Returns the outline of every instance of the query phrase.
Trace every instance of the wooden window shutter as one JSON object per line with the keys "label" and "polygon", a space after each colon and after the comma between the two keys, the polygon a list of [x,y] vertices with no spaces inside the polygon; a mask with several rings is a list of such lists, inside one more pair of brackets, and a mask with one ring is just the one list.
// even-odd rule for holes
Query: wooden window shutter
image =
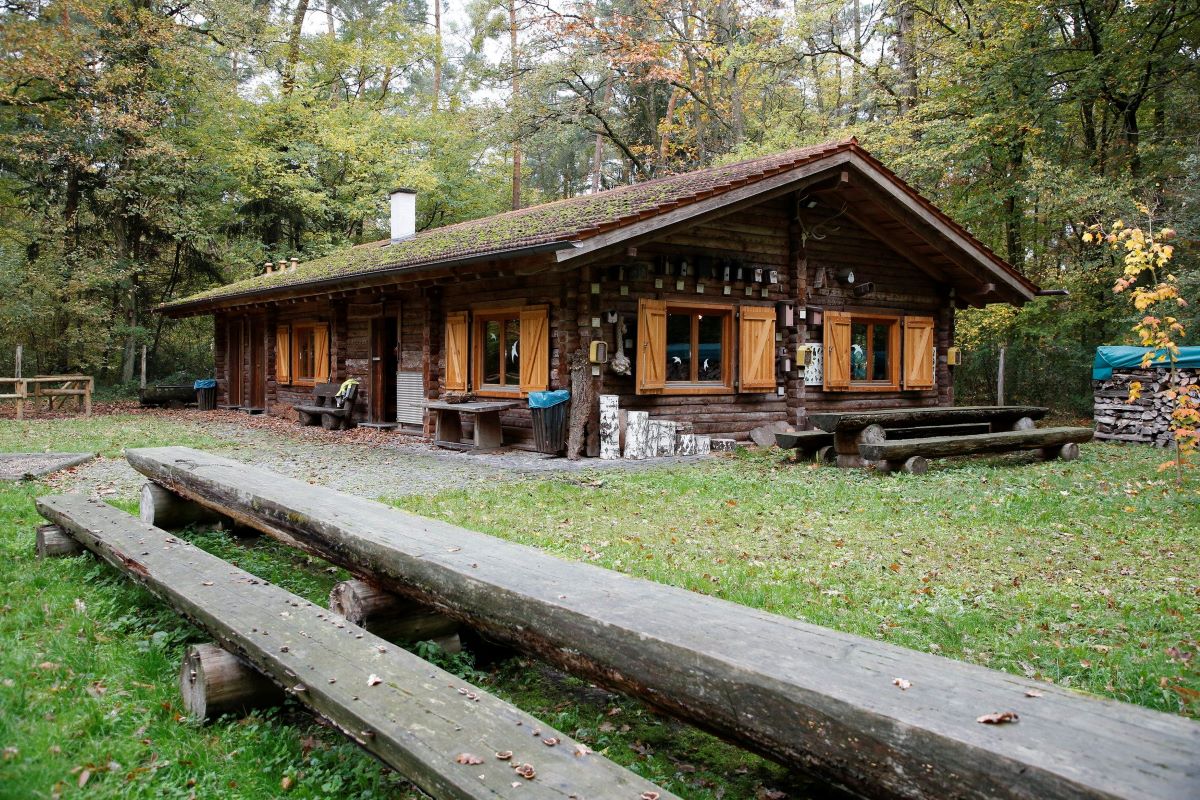
{"label": "wooden window shutter", "polygon": [[547,390],[549,383],[549,327],[547,306],[523,308],[520,315],[520,388],[522,393]]}
{"label": "wooden window shutter", "polygon": [[824,315],[824,390],[847,390],[850,386],[851,364],[851,315],[845,313],[826,311]]}
{"label": "wooden window shutter", "polygon": [[469,314],[465,311],[448,313],[446,317],[445,340],[444,348],[446,361],[444,383],[446,391],[465,392],[468,388],[468,330]]}
{"label": "wooden window shutter", "polygon": [[325,383],[330,381],[330,335],[328,325],[316,325],[313,331],[314,373],[313,378],[315,383]]}
{"label": "wooden window shutter", "polygon": [[275,342],[275,375],[277,384],[283,385],[290,383],[291,365],[291,339],[289,326],[277,324]]}
{"label": "wooden window shutter", "polygon": [[933,358],[934,338],[934,319],[930,317],[905,317],[903,321],[903,385],[906,390],[932,389],[935,383]]}
{"label": "wooden window shutter", "polygon": [[771,391],[776,388],[775,353],[775,332],[776,312],[774,307],[742,306],[740,310],[739,337],[739,392],[756,392]]}
{"label": "wooden window shutter", "polygon": [[666,387],[666,301],[642,298],[639,302],[636,372],[636,390],[637,394],[648,393],[661,393]]}

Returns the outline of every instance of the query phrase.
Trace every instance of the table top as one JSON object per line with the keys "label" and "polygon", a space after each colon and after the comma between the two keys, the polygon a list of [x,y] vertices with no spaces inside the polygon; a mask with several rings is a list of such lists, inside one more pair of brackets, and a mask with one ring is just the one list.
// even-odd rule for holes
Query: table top
{"label": "table top", "polygon": [[942,406],[936,407],[905,407],[837,412],[820,412],[809,415],[809,419],[815,427],[830,432],[859,430],[873,424],[885,427],[892,426],[949,424],[963,422],[987,422],[999,420],[1014,420],[1024,417],[1041,420],[1049,410],[1045,407],[1023,406]]}
{"label": "table top", "polygon": [[468,413],[482,413],[507,410],[519,407],[522,404],[518,401],[477,401],[458,403],[451,403],[443,401],[431,401],[425,403],[425,407],[432,410],[450,410]]}

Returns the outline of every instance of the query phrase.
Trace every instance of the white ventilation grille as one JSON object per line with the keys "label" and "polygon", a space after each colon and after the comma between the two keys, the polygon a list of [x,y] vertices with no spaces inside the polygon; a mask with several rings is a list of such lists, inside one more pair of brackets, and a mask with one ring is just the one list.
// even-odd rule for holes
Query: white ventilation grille
{"label": "white ventilation grille", "polygon": [[424,401],[423,378],[422,372],[418,371],[397,372],[396,382],[397,410],[396,418],[398,422],[405,424],[423,425],[424,420]]}

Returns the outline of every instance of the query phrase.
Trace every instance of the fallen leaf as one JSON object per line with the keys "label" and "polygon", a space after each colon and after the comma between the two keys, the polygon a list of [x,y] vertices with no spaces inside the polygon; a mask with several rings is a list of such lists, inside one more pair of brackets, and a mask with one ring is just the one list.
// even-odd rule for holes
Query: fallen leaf
{"label": "fallen leaf", "polygon": [[513,751],[500,751],[495,753],[495,758],[499,760],[506,761],[511,759],[513,755]]}
{"label": "fallen leaf", "polygon": [[518,775],[528,780],[532,780],[535,778],[536,774],[534,767],[528,763],[523,764],[515,770]]}
{"label": "fallen leaf", "polygon": [[1017,713],[1012,711],[1006,711],[1004,712],[995,712],[983,715],[977,718],[977,723],[990,724],[1003,724],[1016,722],[1019,718]]}
{"label": "fallen leaf", "polygon": [[289,791],[292,787],[294,783],[293,779],[289,776],[284,776],[280,782],[281,789],[284,791]]}
{"label": "fallen leaf", "polygon": [[896,686],[903,690],[909,689],[912,685],[910,681],[903,678],[898,677],[894,678],[892,683]]}
{"label": "fallen leaf", "polygon": [[87,784],[90,779],[91,775],[91,770],[85,769],[80,772],[77,783],[79,788],[83,788]]}
{"label": "fallen leaf", "polygon": [[1044,693],[1041,691],[1034,689],[1028,689],[1024,692],[1026,697],[1034,698],[1043,697]]}
{"label": "fallen leaf", "polygon": [[378,675],[371,673],[367,680],[368,686],[374,686],[382,683],[382,679],[377,676]]}
{"label": "fallen leaf", "polygon": [[473,765],[483,764],[483,759],[473,754],[463,752],[456,756],[455,761],[460,764]]}
{"label": "fallen leaf", "polygon": [[640,796],[640,800],[659,800],[660,793],[655,791],[644,791]]}
{"label": "fallen leaf", "polygon": [[549,737],[542,740],[543,744],[549,747],[559,744],[560,740],[556,737]]}

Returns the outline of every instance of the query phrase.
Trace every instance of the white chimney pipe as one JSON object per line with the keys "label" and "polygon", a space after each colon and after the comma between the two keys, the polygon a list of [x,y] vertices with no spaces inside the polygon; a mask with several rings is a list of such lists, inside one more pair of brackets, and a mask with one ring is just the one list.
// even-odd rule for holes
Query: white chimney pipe
{"label": "white chimney pipe", "polygon": [[416,194],[414,190],[401,188],[390,192],[390,227],[392,242],[415,235]]}

